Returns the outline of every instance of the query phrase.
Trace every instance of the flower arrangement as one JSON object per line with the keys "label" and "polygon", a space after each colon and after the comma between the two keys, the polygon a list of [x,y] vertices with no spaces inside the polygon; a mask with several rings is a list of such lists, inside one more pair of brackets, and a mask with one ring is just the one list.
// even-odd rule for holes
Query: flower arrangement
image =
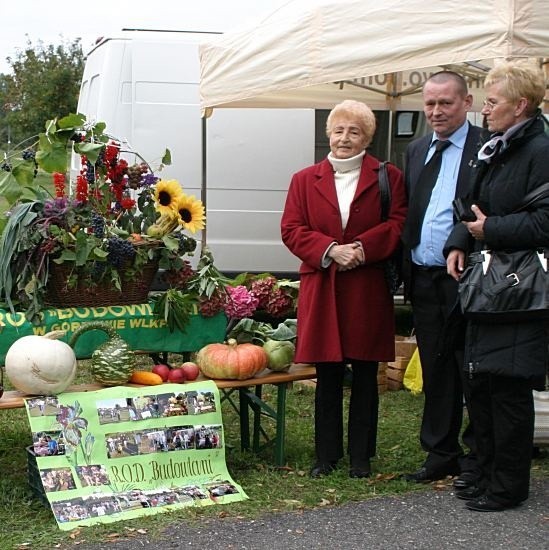
{"label": "flower arrangement", "polygon": [[[166,272],[168,279],[186,268],[185,256],[193,254],[197,242],[185,232],[193,234],[202,229],[205,223],[204,208],[200,200],[185,194],[177,180],[159,180],[148,163],[136,153],[124,150],[120,142],[107,134],[103,123],[88,123],[84,116],[73,114],[58,120],[48,121],[45,133],[41,134],[34,146],[13,154],[2,164],[5,174],[0,180],[0,189],[12,191],[4,194],[10,203],[2,233],[0,247],[0,299],[14,311],[15,307],[25,310],[28,318],[35,318],[47,299],[48,284],[53,270],[60,265],[65,267],[64,284],[69,288],[85,289],[89,293],[95,293],[98,285],[107,283],[121,292],[124,281],[133,281],[146,265],[152,262]],[[81,168],[73,185],[66,185],[67,144],[80,156]],[[38,166],[52,174],[54,195],[31,183]],[[130,153],[141,161],[130,164],[121,157],[121,153]],[[170,155],[167,149],[158,169],[170,163]]]}
{"label": "flower arrangement", "polygon": [[195,270],[188,261],[184,261],[185,266],[177,272],[166,272],[163,278],[168,287],[167,291],[153,298],[156,313],[163,316],[171,330],[178,328],[183,330],[192,309],[197,311],[204,317],[210,317],[221,313],[225,314],[228,323],[226,333],[227,338],[233,336],[232,331],[242,321],[253,319],[281,320],[296,314],[299,282],[278,279],[269,273],[255,274],[242,273],[234,279],[229,279],[216,269],[210,250],[204,249]]}

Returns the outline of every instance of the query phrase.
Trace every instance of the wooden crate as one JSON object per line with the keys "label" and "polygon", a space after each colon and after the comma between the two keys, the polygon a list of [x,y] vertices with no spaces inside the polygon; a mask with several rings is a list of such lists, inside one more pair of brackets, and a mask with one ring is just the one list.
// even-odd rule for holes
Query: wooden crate
{"label": "wooden crate", "polygon": [[409,360],[412,356],[417,346],[416,337],[408,337],[397,335],[395,338],[395,358],[403,357]]}
{"label": "wooden crate", "polygon": [[387,362],[380,362],[378,369],[377,381],[378,387],[378,393],[381,394],[387,391]]}
{"label": "wooden crate", "polygon": [[387,386],[389,390],[394,391],[403,389],[403,381],[404,375],[410,358],[406,357],[399,356],[395,358],[395,361],[388,363],[386,371],[387,379]]}

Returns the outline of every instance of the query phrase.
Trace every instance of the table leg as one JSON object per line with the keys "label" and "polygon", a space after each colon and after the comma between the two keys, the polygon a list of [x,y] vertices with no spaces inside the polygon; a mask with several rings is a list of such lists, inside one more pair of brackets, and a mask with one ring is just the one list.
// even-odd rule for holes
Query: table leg
{"label": "table leg", "polygon": [[285,462],[285,422],[286,400],[286,392],[288,383],[281,383],[277,385],[278,392],[277,393],[276,429],[275,454],[275,462],[276,466],[284,466]]}
{"label": "table leg", "polygon": [[[260,443],[261,417],[261,407],[257,406],[253,408],[254,412],[253,419],[253,448],[254,452],[259,453]],[[255,394],[260,403],[262,401],[262,385],[257,385],[255,390]]]}
{"label": "table leg", "polygon": [[239,388],[239,410],[240,424],[241,446],[241,450],[248,450],[250,447],[249,418],[249,409],[250,403],[249,399],[247,395],[247,389],[247,387]]}

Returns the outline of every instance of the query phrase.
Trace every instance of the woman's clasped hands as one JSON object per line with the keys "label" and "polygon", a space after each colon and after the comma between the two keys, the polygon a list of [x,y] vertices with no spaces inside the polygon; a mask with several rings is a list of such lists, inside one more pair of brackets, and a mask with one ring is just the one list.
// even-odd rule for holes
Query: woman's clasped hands
{"label": "woman's clasped hands", "polygon": [[332,246],[327,255],[337,264],[337,271],[346,271],[358,267],[364,263],[364,253],[362,247],[359,243],[355,242],[350,244],[336,245]]}

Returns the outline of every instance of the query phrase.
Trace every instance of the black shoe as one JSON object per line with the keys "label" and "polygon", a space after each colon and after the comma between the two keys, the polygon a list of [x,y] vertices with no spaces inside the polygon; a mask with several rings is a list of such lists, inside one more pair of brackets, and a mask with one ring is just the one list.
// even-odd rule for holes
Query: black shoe
{"label": "black shoe", "polygon": [[422,467],[415,472],[403,475],[406,481],[418,483],[428,483],[432,481],[443,479],[450,475],[455,475],[455,471],[429,471],[426,467]]}
{"label": "black shoe", "polygon": [[352,478],[367,478],[371,476],[371,472],[372,471],[355,468],[351,468],[349,472],[349,477]]}
{"label": "black shoe", "polygon": [[368,460],[351,461],[349,473],[349,478],[365,478],[370,477],[371,473],[371,468],[370,461]]}
{"label": "black shoe", "polygon": [[459,499],[468,501],[477,499],[482,496],[485,492],[485,490],[475,485],[463,489],[457,490],[456,489],[455,496]]}
{"label": "black shoe", "polygon": [[464,489],[470,487],[475,486],[479,479],[479,475],[477,473],[470,471],[466,471],[461,473],[458,477],[453,480],[453,484],[454,488],[459,489]]}
{"label": "black shoe", "polygon": [[336,462],[330,462],[328,463],[315,463],[311,469],[309,474],[311,478],[319,478],[323,476],[328,475],[334,471],[336,467]]}
{"label": "black shoe", "polygon": [[521,503],[513,503],[503,504],[495,501],[486,495],[483,495],[476,499],[468,501],[465,506],[470,510],[474,511],[485,512],[498,512],[517,507]]}

